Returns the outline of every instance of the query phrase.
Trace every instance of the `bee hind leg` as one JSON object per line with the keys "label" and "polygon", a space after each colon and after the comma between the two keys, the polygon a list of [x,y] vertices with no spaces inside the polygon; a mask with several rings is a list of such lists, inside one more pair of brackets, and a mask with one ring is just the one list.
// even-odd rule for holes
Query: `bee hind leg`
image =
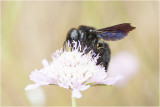
{"label": "bee hind leg", "polygon": [[63,52],[66,51],[66,41],[67,43],[66,39],[63,44]]}
{"label": "bee hind leg", "polygon": [[105,67],[106,73],[107,71],[110,60],[111,56],[110,58],[111,52],[109,46],[107,43],[100,43],[97,45],[99,45],[97,50],[96,53],[97,54],[99,54],[99,58],[97,60],[97,65],[99,65],[99,64]]}

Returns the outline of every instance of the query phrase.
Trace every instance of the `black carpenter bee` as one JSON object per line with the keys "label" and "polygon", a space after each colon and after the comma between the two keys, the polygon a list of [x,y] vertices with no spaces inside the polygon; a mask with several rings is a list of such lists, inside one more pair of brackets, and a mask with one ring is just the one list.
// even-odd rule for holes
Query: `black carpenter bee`
{"label": "black carpenter bee", "polygon": [[124,24],[120,24],[113,26],[104,28],[96,30],[94,27],[92,27],[81,25],[78,29],[72,28],[67,35],[63,45],[63,50],[67,49],[66,48],[66,43],[68,43],[69,42],[71,47],[72,47],[76,44],[73,44],[73,40],[74,41],[78,42],[79,41],[81,46],[81,50],[78,50],[82,52],[83,51],[86,46],[88,48],[86,49],[85,50],[85,54],[92,50],[96,53],[95,54],[99,55],[99,58],[97,60],[97,65],[99,65],[99,64],[105,67],[106,72],[107,71],[110,60],[110,58],[111,52],[108,44],[104,42],[101,41],[103,40],[110,41],[114,41],[119,40],[127,36],[128,33],[134,29],[136,29],[129,24],[131,23],[122,23]]}

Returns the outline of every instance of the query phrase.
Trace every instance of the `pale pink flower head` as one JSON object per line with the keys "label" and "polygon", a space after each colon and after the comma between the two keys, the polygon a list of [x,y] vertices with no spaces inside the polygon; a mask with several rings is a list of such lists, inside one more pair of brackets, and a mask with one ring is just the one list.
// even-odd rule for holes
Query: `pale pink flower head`
{"label": "pale pink flower head", "polygon": [[124,77],[121,80],[117,81],[118,82],[114,85],[120,87],[121,87],[127,84],[132,77],[137,74],[139,67],[139,62],[137,58],[133,55],[130,53],[126,51],[122,51],[124,52],[121,52],[117,54],[113,57],[112,58],[110,62],[110,64],[107,72],[108,72],[109,75],[112,76],[122,75]]}
{"label": "pale pink flower head", "polygon": [[57,50],[52,56],[52,61],[50,62],[48,62],[45,58],[42,62],[42,63],[44,67],[42,69],[33,71],[30,75],[30,80],[34,81],[36,83],[34,84],[29,85],[24,89],[28,90],[36,88],[40,86],[41,85],[49,85],[53,84],[67,89],[71,89],[72,91],[72,97],[81,98],[82,94],[79,92],[87,89],[92,85],[102,84],[107,85],[114,85],[118,80],[122,78],[122,75],[116,75],[110,76],[107,71],[106,73],[104,67],[100,65],[96,65],[97,59],[100,56],[96,55],[94,58],[91,56],[95,55],[94,52],[90,51],[88,54],[84,54],[84,52],[79,52],[80,48],[81,50],[80,43],[78,46],[80,47],[76,47],[77,42],[75,42],[74,50],[70,51],[71,49],[68,51]]}

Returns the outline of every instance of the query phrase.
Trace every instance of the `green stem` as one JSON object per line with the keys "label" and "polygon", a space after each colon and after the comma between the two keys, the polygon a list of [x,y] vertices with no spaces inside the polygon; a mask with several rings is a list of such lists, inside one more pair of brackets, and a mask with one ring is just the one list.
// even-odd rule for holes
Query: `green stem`
{"label": "green stem", "polygon": [[76,98],[74,97],[72,97],[72,107],[76,107]]}

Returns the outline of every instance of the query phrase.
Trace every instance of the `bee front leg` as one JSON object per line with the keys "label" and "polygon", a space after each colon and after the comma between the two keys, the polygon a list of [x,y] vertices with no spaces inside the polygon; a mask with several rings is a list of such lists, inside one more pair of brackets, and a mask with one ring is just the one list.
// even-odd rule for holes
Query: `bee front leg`
{"label": "bee front leg", "polygon": [[63,52],[66,51],[66,39],[63,44]]}

